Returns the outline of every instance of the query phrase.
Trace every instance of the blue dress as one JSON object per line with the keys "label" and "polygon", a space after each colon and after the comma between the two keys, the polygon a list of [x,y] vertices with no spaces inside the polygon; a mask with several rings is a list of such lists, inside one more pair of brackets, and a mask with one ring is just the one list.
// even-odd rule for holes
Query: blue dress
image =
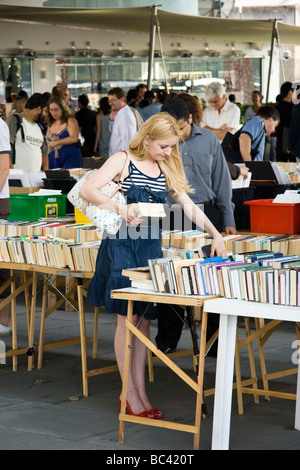
{"label": "blue dress", "polygon": [[[82,168],[82,157],[80,148],[77,146],[77,142],[72,144],[64,145],[63,144],[61,148],[57,149],[54,148],[49,154],[49,169],[64,168],[64,169],[73,168]],[[60,132],[58,134],[59,138],[63,139],[70,136],[67,128],[65,128]]]}
{"label": "blue dress", "polygon": [[[89,286],[87,294],[87,299],[93,306],[104,306],[107,313],[113,313],[127,316],[127,300],[111,299],[111,292],[112,290],[130,287],[131,281],[126,277],[122,275],[122,270],[130,268],[148,266],[148,259],[157,258],[162,257],[160,228],[158,222],[148,227],[141,226],[137,227],[128,227],[125,220],[116,236],[111,236],[107,235],[102,241],[99,250],[96,265],[95,274]],[[130,174],[123,182],[130,181],[131,184],[125,194],[127,200],[127,204],[138,202],[147,202],[164,203],[166,200],[167,191],[154,191],[150,188],[154,178],[149,178],[149,185],[145,186],[135,185],[131,178],[131,174],[132,164],[130,164]],[[142,302],[134,302],[133,307],[133,314],[143,315],[145,313],[145,318],[150,319],[156,319],[158,316],[158,310],[156,306]],[[148,306],[147,312],[144,312]]]}

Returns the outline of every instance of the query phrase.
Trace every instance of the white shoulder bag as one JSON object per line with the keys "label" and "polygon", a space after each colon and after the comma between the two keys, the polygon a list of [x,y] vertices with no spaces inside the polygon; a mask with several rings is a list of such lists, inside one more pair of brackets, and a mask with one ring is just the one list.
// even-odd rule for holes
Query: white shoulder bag
{"label": "white shoulder bag", "polygon": [[[116,234],[120,228],[122,221],[122,217],[121,215],[90,203],[79,196],[80,191],[85,182],[98,170],[93,170],[88,172],[76,183],[67,196],[68,200],[82,213],[98,228],[103,230],[110,234]],[[119,181],[117,182],[112,181],[103,186],[100,190],[101,192],[112,200],[116,201],[120,204],[126,204],[126,202],[122,188],[124,178],[123,175],[125,166],[128,159],[128,156],[126,152],[127,157],[124,164]]]}

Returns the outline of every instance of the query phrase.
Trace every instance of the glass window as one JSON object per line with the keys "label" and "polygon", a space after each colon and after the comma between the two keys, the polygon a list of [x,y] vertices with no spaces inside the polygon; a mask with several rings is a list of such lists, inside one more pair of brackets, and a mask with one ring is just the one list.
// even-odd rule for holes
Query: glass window
{"label": "glass window", "polygon": [[16,57],[18,58],[0,58],[0,80],[6,84],[6,98],[7,102],[11,102],[11,93],[17,94],[20,89],[25,90],[30,96],[32,92],[31,69],[31,58],[22,58]]}
{"label": "glass window", "polygon": [[[205,99],[204,90],[208,82],[216,79],[221,81],[225,86],[226,92],[235,94],[237,103],[251,103],[251,96],[254,89],[261,90],[261,59],[225,57],[219,58],[204,57],[174,58],[165,58],[168,83],[170,91],[187,91],[195,94]],[[100,58],[84,58],[56,59],[57,76],[61,78],[63,84],[68,86],[71,92],[72,100],[76,101],[80,93],[87,93],[92,107],[97,107],[99,98],[107,93],[112,86],[120,86],[126,93],[130,88],[134,88],[140,82],[147,83],[148,69],[148,59],[144,57],[126,58],[122,57]],[[154,58],[152,88],[165,88],[165,80],[162,59]]]}

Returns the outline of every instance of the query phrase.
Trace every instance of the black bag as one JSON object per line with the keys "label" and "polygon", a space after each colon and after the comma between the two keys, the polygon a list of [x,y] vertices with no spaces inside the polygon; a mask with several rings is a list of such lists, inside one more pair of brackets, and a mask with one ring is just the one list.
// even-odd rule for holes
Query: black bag
{"label": "black bag", "polygon": [[221,144],[226,160],[231,163],[242,163],[243,161],[239,148],[239,139],[241,131],[241,129],[234,134],[227,132]]}
{"label": "black bag", "polygon": [[16,118],[16,131],[12,146],[11,147],[11,158],[12,164],[15,164],[16,158],[16,151],[15,147],[16,141],[16,136],[19,129],[21,129],[21,132],[22,142],[25,142],[25,135],[24,130],[22,124],[22,117],[18,114],[17,113],[12,115]]}
{"label": "black bag", "polygon": [[[245,163],[241,155],[239,147],[239,139],[242,129],[242,128],[234,134],[227,132],[221,144],[227,162],[234,163]],[[253,142],[251,140],[251,157],[253,161],[258,153],[258,149],[262,140],[265,135],[264,127],[261,134],[258,138],[258,142],[254,149],[252,146]]]}

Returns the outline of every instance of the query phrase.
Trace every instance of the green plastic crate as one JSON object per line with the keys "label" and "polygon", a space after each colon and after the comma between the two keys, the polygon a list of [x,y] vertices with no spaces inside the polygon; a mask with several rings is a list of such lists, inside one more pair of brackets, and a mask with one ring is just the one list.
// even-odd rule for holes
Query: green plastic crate
{"label": "green plastic crate", "polygon": [[10,194],[10,204],[11,212],[8,219],[18,221],[36,221],[40,218],[49,217],[61,217],[66,215],[66,203],[67,195],[65,194],[42,196],[30,196],[27,194]]}

